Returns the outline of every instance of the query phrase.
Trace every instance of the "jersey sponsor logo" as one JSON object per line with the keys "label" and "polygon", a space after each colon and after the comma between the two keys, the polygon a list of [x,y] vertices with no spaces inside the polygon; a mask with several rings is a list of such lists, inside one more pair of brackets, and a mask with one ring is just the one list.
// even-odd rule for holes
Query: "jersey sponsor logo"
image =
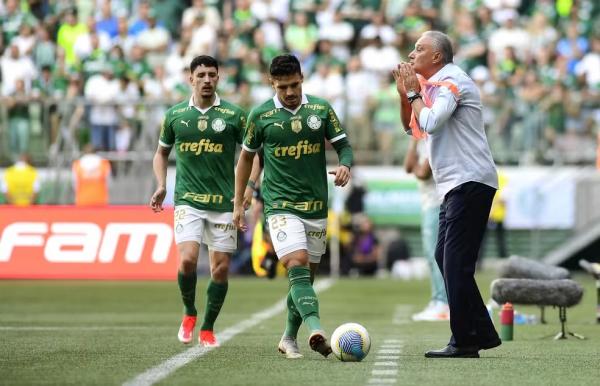
{"label": "jersey sponsor logo", "polygon": [[245,140],[246,144],[250,144],[251,143],[255,133],[255,128],[256,126],[254,122],[250,122],[248,126],[246,131]]}
{"label": "jersey sponsor logo", "polygon": [[190,109],[189,105],[188,107],[186,107],[174,110],[172,113],[172,115],[178,114],[186,111]]}
{"label": "jersey sponsor logo", "polygon": [[319,231],[310,231],[306,233],[308,237],[312,237],[314,238],[321,239],[326,236],[326,229],[323,229]]}
{"label": "jersey sponsor logo", "polygon": [[284,128],[284,121],[280,122],[274,122],[273,125],[279,127],[283,130]]}
{"label": "jersey sponsor logo", "polygon": [[219,133],[225,130],[226,126],[226,124],[224,120],[220,118],[217,118],[213,120],[211,126],[214,131],[218,133]]}
{"label": "jersey sponsor logo", "polygon": [[327,109],[327,106],[318,104],[306,104],[305,103],[304,108],[314,110],[323,110]]}
{"label": "jersey sponsor logo", "polygon": [[314,201],[294,202],[287,201],[275,202],[272,207],[274,209],[294,209],[305,212],[310,211],[318,211],[324,209],[324,202],[319,200]]}
{"label": "jersey sponsor logo", "polygon": [[182,199],[188,199],[197,202],[205,204],[211,203],[214,204],[223,204],[223,196],[215,194],[204,194],[192,192],[187,192],[183,195]]}
{"label": "jersey sponsor logo", "polygon": [[292,146],[279,146],[274,149],[274,153],[275,157],[279,158],[284,157],[291,157],[295,159],[298,159],[305,155],[315,154],[321,152],[321,143],[311,143],[307,140],[303,140]]}
{"label": "jersey sponsor logo", "polygon": [[164,223],[107,223],[104,229],[94,222],[14,222],[5,227],[0,240],[0,262],[8,262],[13,254],[13,250],[18,247],[38,247],[44,249],[44,258],[51,263],[111,263],[117,254],[119,242],[123,236],[128,237],[127,246],[125,252],[125,262],[130,263],[137,263],[141,260],[145,245],[149,237],[155,237],[155,242],[152,251],[152,261],[156,263],[164,263],[168,259],[172,241],[172,234],[171,227]]}
{"label": "jersey sponsor logo", "polygon": [[275,114],[276,113],[281,109],[277,108],[272,110],[271,110],[260,115],[260,119],[268,118]]}
{"label": "jersey sponsor logo", "polygon": [[183,121],[185,120],[181,120],[179,121],[183,124],[185,124],[185,126],[189,128],[189,124],[191,120]]}
{"label": "jersey sponsor logo", "polygon": [[214,109],[216,111],[225,114],[230,115],[234,115],[235,113],[234,111],[226,108],[215,106]]}
{"label": "jersey sponsor logo", "polygon": [[165,121],[164,118],[161,124],[161,128],[160,131],[159,138],[164,138],[165,132]]}
{"label": "jersey sponsor logo", "polygon": [[196,155],[203,153],[223,153],[223,144],[214,143],[209,140],[204,138],[197,142],[182,142],[179,146],[179,152],[192,152]]}
{"label": "jersey sponsor logo", "polygon": [[330,109],[328,113],[330,122],[333,126],[335,132],[338,133],[343,130],[342,129],[340,123],[336,115],[332,109]]}
{"label": "jersey sponsor logo", "polygon": [[221,230],[224,232],[226,232],[236,230],[236,228],[234,224],[230,223],[225,223],[227,224],[213,224],[214,228]]}
{"label": "jersey sponsor logo", "polygon": [[291,128],[294,133],[299,133],[302,129],[302,122],[300,117],[295,117],[290,120]]}
{"label": "jersey sponsor logo", "polygon": [[198,130],[202,131],[206,130],[207,126],[208,126],[207,117],[201,117],[198,121],[198,122],[197,126]]}
{"label": "jersey sponsor logo", "polygon": [[315,115],[310,115],[307,119],[307,124],[311,130],[317,130],[321,127],[322,123],[321,119],[319,116]]}

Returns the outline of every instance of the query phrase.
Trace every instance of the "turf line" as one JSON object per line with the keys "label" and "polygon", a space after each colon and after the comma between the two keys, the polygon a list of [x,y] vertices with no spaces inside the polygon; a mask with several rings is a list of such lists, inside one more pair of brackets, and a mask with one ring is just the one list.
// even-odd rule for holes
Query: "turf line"
{"label": "turf line", "polygon": [[[198,345],[194,346],[176,355],[136,376],[122,385],[125,386],[141,386],[152,385],[166,378],[180,368],[214,350],[214,348],[208,348]],[[226,329],[220,333],[216,334],[219,343],[223,344],[239,334],[278,314],[287,308],[287,298],[284,298],[268,308],[254,314],[249,318]],[[316,281],[314,287],[316,292],[322,292],[328,289],[333,285],[335,281],[330,279]]]}
{"label": "turf line", "polygon": [[[386,339],[377,352],[376,360],[373,365],[374,367],[371,372],[371,377],[366,384],[371,385],[395,384],[397,382],[398,368],[398,361],[399,355],[385,355],[393,351],[398,354],[402,351],[403,344],[401,340],[395,339]],[[395,360],[389,360],[391,359],[397,359]]]}

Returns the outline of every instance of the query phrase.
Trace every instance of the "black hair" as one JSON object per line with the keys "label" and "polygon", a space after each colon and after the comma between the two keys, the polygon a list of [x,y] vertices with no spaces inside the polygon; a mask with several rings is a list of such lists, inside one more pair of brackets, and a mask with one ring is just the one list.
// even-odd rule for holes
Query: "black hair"
{"label": "black hair", "polygon": [[192,73],[193,74],[196,68],[202,65],[206,67],[215,67],[218,73],[218,63],[216,59],[210,56],[206,55],[199,55],[201,56],[197,56],[191,61],[190,68],[190,73]]}
{"label": "black hair", "polygon": [[300,64],[298,60],[294,55],[287,54],[276,56],[272,61],[270,67],[270,75],[273,77],[284,76],[288,76],[296,74],[302,74]]}

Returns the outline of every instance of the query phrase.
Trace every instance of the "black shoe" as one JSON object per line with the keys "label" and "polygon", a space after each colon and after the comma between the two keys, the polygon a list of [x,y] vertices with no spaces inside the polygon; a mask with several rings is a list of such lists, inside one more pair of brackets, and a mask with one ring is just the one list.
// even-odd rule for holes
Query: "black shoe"
{"label": "black shoe", "polygon": [[480,349],[476,346],[461,347],[461,348],[449,345],[444,348],[440,350],[433,350],[425,352],[425,357],[430,358],[480,358],[478,351]]}
{"label": "black shoe", "polygon": [[490,349],[500,346],[502,343],[502,341],[498,338],[494,339],[496,340],[488,341],[483,343],[479,343],[478,345],[479,349],[487,350]]}

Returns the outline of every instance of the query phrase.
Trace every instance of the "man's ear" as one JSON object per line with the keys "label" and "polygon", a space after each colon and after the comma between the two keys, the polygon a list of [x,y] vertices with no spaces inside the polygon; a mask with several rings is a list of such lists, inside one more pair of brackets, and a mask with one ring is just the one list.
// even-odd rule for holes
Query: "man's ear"
{"label": "man's ear", "polygon": [[437,64],[441,62],[442,60],[442,56],[441,52],[437,51],[433,53],[433,58],[432,62],[435,64]]}

